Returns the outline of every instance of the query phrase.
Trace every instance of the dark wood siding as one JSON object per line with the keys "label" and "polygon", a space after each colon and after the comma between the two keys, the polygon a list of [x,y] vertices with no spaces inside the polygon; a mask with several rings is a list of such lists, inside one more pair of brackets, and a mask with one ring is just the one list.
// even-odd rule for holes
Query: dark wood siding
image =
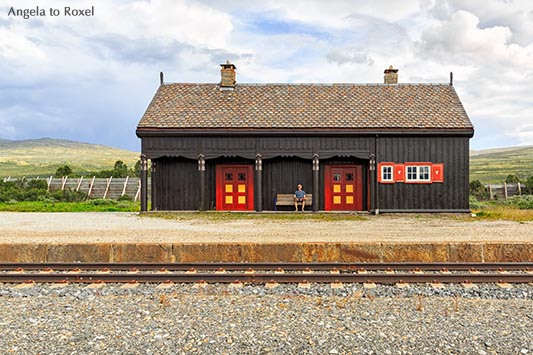
{"label": "dark wood siding", "polygon": [[402,163],[407,162],[421,162],[444,163],[444,183],[420,184],[397,183],[393,184],[378,184],[378,209],[383,210],[465,210],[469,208],[468,188],[469,180],[469,138],[441,137],[385,137],[377,139],[377,161]]}
{"label": "dark wood siding", "polygon": [[230,157],[241,157],[254,160],[257,153],[261,154],[264,159],[274,158],[280,156],[294,156],[306,159],[312,159],[313,155],[317,153],[323,158],[329,158],[335,156],[356,156],[362,158],[368,158],[369,150],[373,146],[374,138],[370,137],[353,137],[345,136],[315,137],[311,136],[295,137],[288,136],[282,137],[235,137],[216,136],[212,137],[149,137],[143,138],[142,149],[149,159],[156,159],[162,156],[180,156],[196,160],[201,153],[207,160],[223,156]]}
{"label": "dark wood siding", "polygon": [[[274,210],[274,199],[277,194],[293,194],[298,184],[302,184],[304,191],[309,194],[313,194],[312,177],[312,161],[299,158],[289,157],[287,158],[278,158],[268,159],[263,161],[263,175],[262,179],[263,183],[262,190],[263,210]],[[291,210],[295,208],[288,206],[278,207],[278,210]]]}
{"label": "dark wood siding", "polygon": [[152,199],[152,209],[163,210],[197,210],[199,206],[200,193],[199,186],[199,174],[197,165],[197,161],[191,159],[163,157],[155,160],[156,166],[156,170],[153,174],[154,191]]}
{"label": "dark wood siding", "polygon": [[374,197],[368,195],[369,177],[367,159],[360,156],[376,153],[376,162],[428,162],[444,164],[444,182],[429,184],[377,184],[376,207],[382,210],[404,211],[409,210],[468,210],[469,156],[469,138],[444,136],[396,136],[379,137],[332,136],[326,137],[279,137],[152,137],[143,139],[143,153],[149,152],[169,155],[161,157],[149,156],[155,163],[156,168],[153,178],[153,207],[162,210],[198,210],[200,203],[200,185],[197,158],[200,153],[205,153],[206,163],[206,189],[204,205],[206,209],[215,209],[216,191],[215,168],[217,164],[253,164],[257,153],[263,154],[262,188],[261,193],[263,210],[274,210],[274,197],[279,193],[292,193],[300,182],[307,193],[313,193],[312,155],[318,152],[320,156],[319,189],[319,209],[324,210],[324,164],[363,164],[363,209],[367,208],[369,199]]}

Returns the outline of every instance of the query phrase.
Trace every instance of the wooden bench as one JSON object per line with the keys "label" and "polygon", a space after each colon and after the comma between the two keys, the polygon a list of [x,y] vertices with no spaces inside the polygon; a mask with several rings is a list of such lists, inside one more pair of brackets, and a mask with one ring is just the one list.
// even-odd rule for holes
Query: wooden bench
{"label": "wooden bench", "polygon": [[[294,206],[294,194],[277,194],[275,198],[275,210],[277,210],[277,206]],[[305,206],[312,206],[312,194],[306,194],[306,197]],[[298,205],[301,205],[301,202],[298,202]]]}

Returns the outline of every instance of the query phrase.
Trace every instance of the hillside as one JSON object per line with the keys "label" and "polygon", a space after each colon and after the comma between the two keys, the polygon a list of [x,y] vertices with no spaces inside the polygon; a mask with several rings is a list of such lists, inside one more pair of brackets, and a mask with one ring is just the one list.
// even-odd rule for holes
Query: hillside
{"label": "hillside", "polygon": [[490,149],[470,152],[470,180],[479,180],[484,183],[501,183],[506,180],[507,175],[512,174],[517,175],[522,182],[528,177],[533,175],[533,146],[524,146],[522,147],[515,147],[495,149]]}
{"label": "hillside", "polygon": [[52,175],[58,167],[66,164],[70,166],[74,173],[83,173],[105,169],[111,169],[117,160],[121,160],[130,167],[134,166],[139,157],[139,153],[105,146],[59,139],[41,138],[42,139],[21,140],[13,141],[0,139],[0,178],[10,176],[15,177]]}

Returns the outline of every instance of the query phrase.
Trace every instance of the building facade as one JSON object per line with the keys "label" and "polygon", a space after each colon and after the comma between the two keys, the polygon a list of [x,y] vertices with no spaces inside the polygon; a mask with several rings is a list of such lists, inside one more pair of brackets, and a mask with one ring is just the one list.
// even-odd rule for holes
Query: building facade
{"label": "building facade", "polygon": [[[289,206],[275,206],[278,194],[292,194],[300,183],[308,194],[312,194],[311,209],[315,211],[428,212],[469,212],[469,140],[473,135],[474,129],[451,83],[442,84],[397,84],[397,69],[385,69],[384,84],[236,84],[236,68],[232,63],[221,64],[221,82],[217,84],[167,83],[163,81],[138,125],[136,134],[142,139],[143,176],[147,177],[147,161],[151,161],[152,187],[151,210],[236,210],[253,211],[295,209]],[[142,211],[147,209],[146,189],[141,190]]]}

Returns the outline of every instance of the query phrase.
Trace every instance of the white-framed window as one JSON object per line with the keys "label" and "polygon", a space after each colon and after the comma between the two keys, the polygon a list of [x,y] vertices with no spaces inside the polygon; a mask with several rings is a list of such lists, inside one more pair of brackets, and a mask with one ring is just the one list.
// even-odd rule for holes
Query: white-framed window
{"label": "white-framed window", "polygon": [[406,182],[431,182],[431,167],[429,166],[423,165],[425,166],[420,166],[406,165]]}
{"label": "white-framed window", "polygon": [[392,182],[393,180],[393,168],[392,166],[388,166],[384,165],[386,166],[381,166],[381,180],[384,182]]}

